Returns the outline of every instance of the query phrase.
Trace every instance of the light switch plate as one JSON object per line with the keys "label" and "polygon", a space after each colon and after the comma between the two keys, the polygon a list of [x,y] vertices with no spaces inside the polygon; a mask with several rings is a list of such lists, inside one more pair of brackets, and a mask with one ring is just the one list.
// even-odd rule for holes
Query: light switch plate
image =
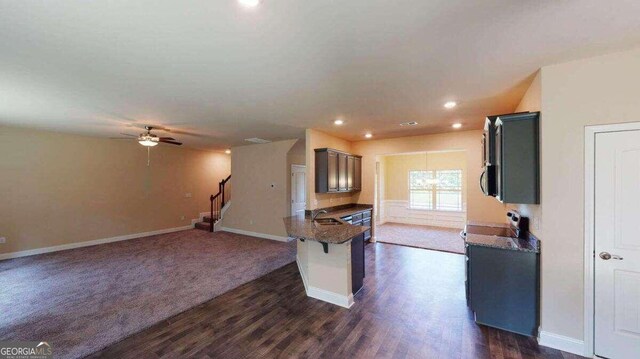
{"label": "light switch plate", "polygon": [[185,193],[185,198],[192,198],[192,193]]}
{"label": "light switch plate", "polygon": [[6,243],[6,238],[4,237],[0,237],[0,244]]}

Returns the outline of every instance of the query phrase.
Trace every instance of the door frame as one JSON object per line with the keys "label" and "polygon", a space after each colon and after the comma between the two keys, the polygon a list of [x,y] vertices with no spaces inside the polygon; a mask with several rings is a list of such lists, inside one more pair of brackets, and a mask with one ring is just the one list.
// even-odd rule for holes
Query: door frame
{"label": "door frame", "polygon": [[294,216],[293,211],[293,193],[291,193],[293,188],[293,178],[292,180],[293,172],[294,168],[300,168],[304,169],[305,177],[305,189],[304,187],[305,195],[305,210],[306,210],[308,202],[307,195],[307,190],[306,192],[308,178],[307,177],[306,169],[306,165],[296,164],[291,164],[291,166],[289,170],[289,178],[291,179],[290,183],[289,194],[291,198],[289,202],[289,214]]}
{"label": "door frame", "polygon": [[585,176],[584,179],[585,186],[584,191],[584,356],[589,357],[595,357],[594,347],[595,343],[595,308],[594,304],[595,294],[595,227],[595,149],[596,134],[600,133],[633,131],[640,130],[640,122],[634,122],[632,123],[620,123],[604,125],[585,126],[584,159],[585,166],[584,171]]}

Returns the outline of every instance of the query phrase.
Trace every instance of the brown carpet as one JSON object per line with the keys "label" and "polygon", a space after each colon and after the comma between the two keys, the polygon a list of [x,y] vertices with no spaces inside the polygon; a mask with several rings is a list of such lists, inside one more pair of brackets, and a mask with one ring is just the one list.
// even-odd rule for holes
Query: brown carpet
{"label": "brown carpet", "polygon": [[295,242],[285,243],[223,232],[211,233],[198,229],[10,260],[0,261],[0,340],[21,340],[46,341],[51,344],[56,358],[75,358],[87,355],[154,324],[206,301],[294,261],[296,253]]}
{"label": "brown carpet", "polygon": [[419,225],[392,223],[385,223],[376,227],[376,241],[381,242],[395,244],[413,247],[464,254],[464,242],[460,235],[460,229],[445,228]]}

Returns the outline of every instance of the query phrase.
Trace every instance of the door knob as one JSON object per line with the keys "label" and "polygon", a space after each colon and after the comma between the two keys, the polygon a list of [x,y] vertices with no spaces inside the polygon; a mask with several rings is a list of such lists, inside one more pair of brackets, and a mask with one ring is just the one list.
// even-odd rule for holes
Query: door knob
{"label": "door knob", "polygon": [[606,252],[601,252],[599,255],[600,258],[604,260],[614,259],[617,260],[623,260],[623,257],[621,257],[617,255],[611,255],[610,253]]}

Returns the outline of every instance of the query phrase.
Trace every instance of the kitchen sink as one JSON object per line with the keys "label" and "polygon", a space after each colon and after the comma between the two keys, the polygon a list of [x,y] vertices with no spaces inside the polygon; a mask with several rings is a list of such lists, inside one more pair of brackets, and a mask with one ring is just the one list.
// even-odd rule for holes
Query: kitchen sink
{"label": "kitchen sink", "polygon": [[326,225],[342,225],[343,223],[333,218],[321,218],[319,219],[315,219],[314,221],[315,225],[325,226]]}

